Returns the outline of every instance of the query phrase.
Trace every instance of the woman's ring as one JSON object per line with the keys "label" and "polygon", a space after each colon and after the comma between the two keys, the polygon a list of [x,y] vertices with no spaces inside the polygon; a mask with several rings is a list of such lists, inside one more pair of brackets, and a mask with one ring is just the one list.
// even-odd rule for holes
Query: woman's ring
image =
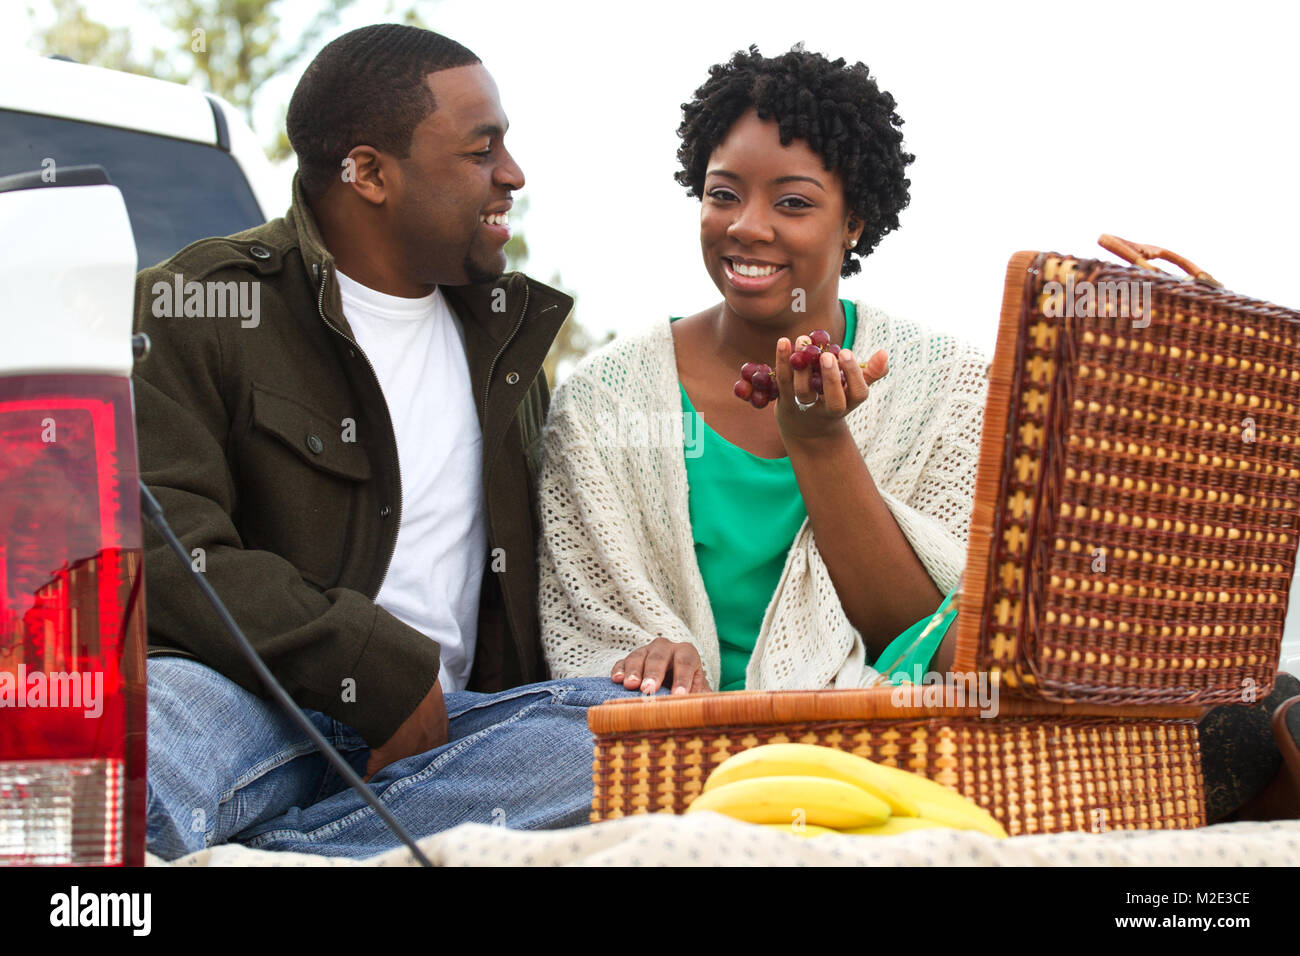
{"label": "woman's ring", "polygon": [[816,396],[812,402],[804,403],[795,394],[794,399],[797,409],[802,412],[805,412],[815,406],[817,402]]}

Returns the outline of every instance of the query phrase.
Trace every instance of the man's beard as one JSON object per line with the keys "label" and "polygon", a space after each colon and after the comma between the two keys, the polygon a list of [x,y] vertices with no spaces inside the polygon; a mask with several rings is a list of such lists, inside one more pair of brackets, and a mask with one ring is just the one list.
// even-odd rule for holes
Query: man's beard
{"label": "man's beard", "polygon": [[463,263],[463,268],[469,283],[474,284],[493,282],[504,274],[504,270],[490,271],[482,268],[474,262],[471,255],[467,254]]}

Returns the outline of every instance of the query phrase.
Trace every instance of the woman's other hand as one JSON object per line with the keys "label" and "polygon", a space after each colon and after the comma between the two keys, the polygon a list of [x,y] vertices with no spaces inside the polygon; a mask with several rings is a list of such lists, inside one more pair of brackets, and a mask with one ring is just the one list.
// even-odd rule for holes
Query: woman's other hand
{"label": "woman's other hand", "polygon": [[[888,359],[884,349],[877,350],[862,367],[851,350],[842,348],[837,356],[825,351],[819,358],[819,369],[823,384],[823,392],[819,397],[811,383],[813,365],[798,371],[793,369],[790,360],[794,348],[804,348],[809,342],[808,336],[800,336],[793,347],[787,337],[778,340],[774,368],[780,393],[776,413],[783,438],[805,439],[822,437],[838,430],[845,416],[867,400],[870,385],[884,377],[888,372]],[[815,406],[801,411],[796,405],[796,399],[805,404],[815,401]],[[846,384],[841,384],[839,371],[844,373]]]}
{"label": "woman's other hand", "polygon": [[613,666],[610,677],[631,691],[640,688],[646,695],[652,695],[672,680],[672,694],[698,693],[710,691],[697,649],[691,643],[671,641],[665,638],[657,638],[649,644],[633,651]]}

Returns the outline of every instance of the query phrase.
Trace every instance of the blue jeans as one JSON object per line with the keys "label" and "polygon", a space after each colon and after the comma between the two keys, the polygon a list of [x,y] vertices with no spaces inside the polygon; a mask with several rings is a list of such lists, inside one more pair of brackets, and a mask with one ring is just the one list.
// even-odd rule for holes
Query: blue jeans
{"label": "blue jeans", "polygon": [[[148,783],[147,840],[149,852],[168,860],[217,844],[236,842],[255,848],[364,858],[401,845],[373,809],[351,790],[273,700],[262,700],[203,664],[181,657],[159,657],[148,661]],[[376,774],[368,786],[416,839],[471,821],[520,829],[549,829],[584,824],[588,819],[592,795],[593,740],[586,721],[587,708],[613,698],[639,695],[604,677],[543,682],[491,694],[462,691],[445,695],[450,731],[446,745],[393,763]],[[317,711],[303,712],[358,773],[363,774],[370,747],[350,727]]]}

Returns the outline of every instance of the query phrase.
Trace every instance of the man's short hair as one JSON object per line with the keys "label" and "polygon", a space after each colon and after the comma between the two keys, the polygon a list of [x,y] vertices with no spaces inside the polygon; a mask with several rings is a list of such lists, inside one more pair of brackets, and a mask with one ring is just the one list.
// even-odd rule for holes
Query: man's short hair
{"label": "man's short hair", "polygon": [[405,159],[408,155],[415,127],[437,107],[425,80],[430,73],[481,62],[474,53],[449,38],[428,30],[397,24],[378,24],[351,31],[327,44],[307,67],[291,98],[286,119],[287,135],[298,158],[301,184],[309,198],[321,196],[336,177],[341,177],[343,160],[354,147],[364,144]]}

